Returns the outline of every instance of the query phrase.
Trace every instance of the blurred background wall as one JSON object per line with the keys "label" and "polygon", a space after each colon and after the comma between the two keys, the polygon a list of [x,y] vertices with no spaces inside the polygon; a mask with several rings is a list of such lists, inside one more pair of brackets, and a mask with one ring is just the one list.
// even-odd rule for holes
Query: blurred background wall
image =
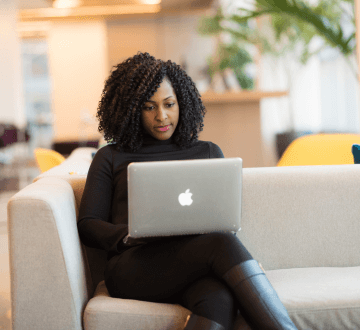
{"label": "blurred background wall", "polygon": [[[211,38],[202,38],[196,31],[200,15],[204,14],[205,8],[190,10],[170,11],[163,15],[146,14],[140,15],[119,15],[103,17],[93,17],[66,19],[48,19],[20,20],[20,13],[25,11],[30,12],[40,8],[51,9],[51,1],[14,1],[10,6],[8,1],[2,0],[11,11],[7,10],[3,22],[9,30],[7,38],[11,41],[11,52],[18,57],[11,56],[12,67],[2,61],[3,68],[9,71],[4,74],[7,78],[6,86],[13,80],[18,94],[30,89],[31,93],[15,97],[2,88],[4,97],[14,109],[13,101],[16,97],[18,103],[17,109],[18,117],[15,122],[14,111],[0,111],[0,122],[15,123],[20,127],[29,126],[29,122],[33,123],[32,149],[37,147],[51,148],[51,143],[70,141],[98,141],[101,137],[97,129],[96,111],[103,87],[113,65],[117,64],[140,51],[146,51],[159,58],[166,60],[170,59],[180,64],[187,65],[187,71],[195,79],[212,51],[214,42]],[[36,65],[43,65],[43,77],[47,77],[47,91],[39,94],[40,86],[44,86],[44,80],[38,84],[40,74],[33,73]],[[5,42],[7,53],[10,48]],[[39,54],[43,62],[39,64]],[[6,41],[4,35],[0,41]]]}
{"label": "blurred background wall", "polygon": [[[207,58],[215,52],[218,40],[213,37],[203,37],[197,31],[201,16],[214,13],[214,9],[221,5],[228,11],[235,11],[244,1],[240,0],[204,1],[163,0],[161,4],[163,8],[160,13],[134,14],[106,13],[102,15],[74,15],[70,17],[59,17],[51,13],[53,2],[49,0],[15,1],[0,0],[0,28],[1,76],[7,78],[1,80],[0,90],[2,102],[0,113],[0,122],[11,124],[27,129],[31,136],[30,145],[32,150],[35,146],[51,148],[54,142],[97,141],[102,137],[97,130],[96,111],[104,83],[110,72],[111,67],[140,51],[147,51],[153,55],[164,60],[170,59],[182,65],[195,82],[202,78],[207,67]],[[341,54],[337,50],[325,49],[296,72],[291,95],[287,98],[261,99],[261,129],[263,141],[264,166],[273,166],[277,163],[276,135],[291,128],[300,131],[318,132],[322,131],[359,132],[359,97],[357,81]],[[266,55],[255,57],[255,64],[251,68],[255,72],[257,83],[255,87],[264,91],[289,91],[288,64],[281,59]],[[111,0],[85,0],[88,5],[113,4]],[[293,123],[289,125],[289,107],[293,113]]]}
{"label": "blurred background wall", "polygon": [[54,141],[76,141],[80,139],[99,139],[100,135],[97,131],[96,124],[92,119],[97,107],[108,71],[108,50],[107,27],[105,21],[63,22],[53,22],[47,38],[49,53],[50,75],[52,82],[52,106],[54,118]]}
{"label": "blurred background wall", "polygon": [[20,126],[25,125],[26,120],[23,106],[22,87],[22,81],[21,68],[20,41],[17,30],[17,23],[18,5],[17,0],[12,1],[0,0],[0,78],[0,98],[1,102],[0,109],[0,122],[10,122]]}

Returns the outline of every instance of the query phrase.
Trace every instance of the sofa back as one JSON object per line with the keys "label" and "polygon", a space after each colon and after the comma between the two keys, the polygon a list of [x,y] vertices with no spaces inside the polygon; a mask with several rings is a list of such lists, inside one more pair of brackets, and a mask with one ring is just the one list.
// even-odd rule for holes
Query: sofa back
{"label": "sofa back", "polygon": [[239,237],[255,258],[264,266],[265,270],[310,267],[334,267],[359,266],[360,236],[360,165],[326,165],[324,166],[308,166],[253,168],[244,168],[243,173],[243,199],[242,230],[238,233]]}

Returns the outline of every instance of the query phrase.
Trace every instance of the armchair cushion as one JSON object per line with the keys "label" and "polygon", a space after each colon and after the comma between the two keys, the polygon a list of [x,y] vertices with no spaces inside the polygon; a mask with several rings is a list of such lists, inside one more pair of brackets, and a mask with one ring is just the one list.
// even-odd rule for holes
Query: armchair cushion
{"label": "armchair cushion", "polygon": [[105,281],[101,281],[97,287],[93,298],[89,300],[84,313],[84,326],[85,330],[108,330],[119,329],[121,324],[121,330],[129,330],[168,329],[183,329],[187,317],[191,312],[182,306],[173,304],[157,303],[125,299],[114,298],[110,297],[105,285]]}
{"label": "armchair cushion", "polygon": [[313,268],[299,268],[272,270],[266,272],[269,280],[274,287],[281,300],[287,309],[291,318],[299,329],[324,329],[328,330],[347,329],[360,329],[360,267],[315,267]]}

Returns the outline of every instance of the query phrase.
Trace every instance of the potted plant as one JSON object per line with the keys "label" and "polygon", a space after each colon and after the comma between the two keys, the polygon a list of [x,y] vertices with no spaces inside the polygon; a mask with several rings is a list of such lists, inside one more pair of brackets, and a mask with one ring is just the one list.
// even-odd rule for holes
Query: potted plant
{"label": "potted plant", "polygon": [[[355,34],[354,0],[319,0],[316,5],[311,5],[309,1],[299,0],[253,0],[250,7],[242,6],[228,11],[229,15],[224,13],[224,8],[220,7],[214,15],[203,17],[200,22],[199,33],[203,35],[219,36],[225,33],[231,38],[231,42],[241,45],[256,45],[262,54],[267,54],[286,62],[290,100],[293,92],[293,86],[299,71],[312,57],[327,47],[331,47],[339,49],[351,67],[354,74],[358,77],[355,56],[356,49]],[[288,116],[288,127],[286,131],[277,135],[279,157],[291,141],[299,136],[310,132],[295,132],[294,113],[293,107],[290,101]],[[346,34],[346,29],[352,32]]]}
{"label": "potted plant", "polygon": [[[215,36],[216,38],[217,44],[214,55],[209,57],[207,61],[206,73],[213,79],[216,74],[224,75],[224,73],[227,69],[231,69],[235,75],[238,83],[241,89],[254,89],[254,78],[247,73],[246,67],[254,62],[253,57],[248,50],[245,43],[235,39],[225,42],[222,37],[222,31],[221,22],[224,18],[221,7],[217,12],[214,16],[206,16],[202,17],[198,30],[199,33],[204,36]],[[247,24],[246,22],[241,24]]]}

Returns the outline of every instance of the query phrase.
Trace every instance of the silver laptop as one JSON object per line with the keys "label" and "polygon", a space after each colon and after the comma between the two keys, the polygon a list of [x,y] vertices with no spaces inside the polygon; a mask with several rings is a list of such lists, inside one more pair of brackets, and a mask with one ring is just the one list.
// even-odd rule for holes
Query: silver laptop
{"label": "silver laptop", "polygon": [[128,164],[128,195],[129,217],[129,237],[135,238],[209,233],[216,231],[223,231],[228,232],[240,230],[242,183],[242,158],[222,158],[218,159],[211,159],[168,161],[140,162]]}

